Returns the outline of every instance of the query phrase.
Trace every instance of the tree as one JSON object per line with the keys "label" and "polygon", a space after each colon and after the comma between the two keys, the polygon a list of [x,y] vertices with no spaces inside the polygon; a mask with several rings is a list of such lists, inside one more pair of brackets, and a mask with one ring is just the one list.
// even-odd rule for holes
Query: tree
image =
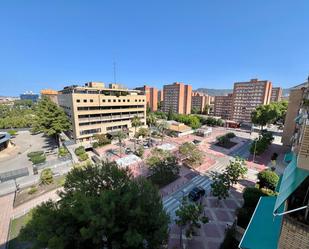
{"label": "tree", "polygon": [[40,177],[41,184],[46,185],[53,183],[53,174],[51,169],[49,168],[42,170]]}
{"label": "tree", "polygon": [[243,159],[239,157],[235,157],[237,158],[233,161],[230,161],[230,162],[225,171],[227,176],[229,180],[231,185],[236,184],[239,180],[239,179],[244,177],[248,170],[245,163],[244,159]]}
{"label": "tree", "polygon": [[199,150],[197,146],[192,143],[188,142],[184,142],[179,148],[179,153],[183,156],[185,161],[190,165],[192,166],[201,164],[203,160],[203,155],[201,151]]}
{"label": "tree", "polygon": [[193,114],[199,114],[201,112],[199,108],[197,107],[192,107],[191,112]]}
{"label": "tree", "polygon": [[30,242],[33,248],[66,249],[74,248],[93,249],[99,249],[103,248],[110,249],[151,249],[162,248],[166,243],[168,235],[168,225],[169,219],[163,208],[162,201],[158,191],[150,182],[144,179],[133,179],[127,169],[121,169],[113,162],[102,162],[102,164],[83,168],[75,168],[70,171],[64,184],[64,189],[60,194],[61,200],[57,202],[50,201],[41,205],[34,210],[32,218],[21,231],[21,238]]}
{"label": "tree", "polygon": [[50,136],[54,136],[57,142],[58,144],[59,142],[59,135],[61,132],[69,130],[71,127],[71,125],[65,113],[62,108],[58,107],[55,103],[50,100],[49,98],[43,97],[43,99],[39,101],[36,112],[35,123],[34,121],[33,130],[35,132],[42,132],[47,135]]}
{"label": "tree", "polygon": [[186,228],[185,235],[186,233],[186,237],[190,238],[193,236],[197,235],[197,234],[196,230],[200,228],[202,223],[205,224],[209,222],[209,218],[204,215],[203,216],[204,207],[202,204],[198,203],[189,203],[186,197],[184,197],[182,201],[182,203],[180,207],[176,212],[177,219],[176,220],[176,224],[180,226],[181,230],[180,235],[180,248],[183,248],[182,241],[182,232],[184,228]]}
{"label": "tree", "polygon": [[145,150],[143,146],[140,146],[136,149],[135,154],[141,158],[143,158],[144,152]]}
{"label": "tree", "polygon": [[[137,133],[137,127],[141,126],[142,123],[139,117],[138,116],[134,116],[132,120],[131,119],[131,124],[133,128],[134,126],[135,130],[134,134],[136,135]],[[136,150],[136,139],[134,139],[134,150]]]}
{"label": "tree", "polygon": [[177,158],[170,153],[169,151],[165,151],[161,149],[155,148],[151,151],[150,157],[147,158],[146,162],[149,168],[152,182],[159,186],[163,186],[168,183],[174,180],[178,177],[179,173],[180,167],[177,162]]}
{"label": "tree", "polygon": [[144,137],[148,137],[150,133],[150,132],[148,128],[141,127],[137,132],[136,137],[140,137],[140,136]]}
{"label": "tree", "polygon": [[148,114],[147,117],[146,122],[147,120],[147,124],[151,127],[155,126],[157,118],[156,119],[156,115],[152,112]]}
{"label": "tree", "polygon": [[266,188],[274,191],[277,185],[279,180],[279,176],[273,171],[269,170],[264,170],[258,173],[259,187],[262,188]]}
{"label": "tree", "polygon": [[94,143],[94,147],[97,147],[106,145],[111,143],[110,139],[105,135],[107,134],[96,134],[95,133],[94,138],[97,141]]}
{"label": "tree", "polygon": [[157,127],[161,134],[161,141],[162,143],[165,135],[165,132],[168,128],[168,123],[165,121],[161,121],[158,125],[158,127]]}
{"label": "tree", "polygon": [[206,104],[204,107],[203,112],[202,113],[206,115],[209,114],[210,105]]}
{"label": "tree", "polygon": [[228,196],[229,198],[230,181],[227,174],[225,173],[220,173],[222,174],[216,173],[214,173],[212,177],[213,181],[213,182],[211,185],[212,192],[213,196],[217,197],[219,199],[217,200],[226,199]]}
{"label": "tree", "polygon": [[114,137],[117,139],[118,139],[119,148],[120,156],[122,155],[122,144],[123,140],[127,137],[127,135],[124,131],[120,130],[119,132],[118,130]]}
{"label": "tree", "polygon": [[170,108],[168,112],[167,119],[169,120],[173,120],[174,116],[174,114],[172,108]]}

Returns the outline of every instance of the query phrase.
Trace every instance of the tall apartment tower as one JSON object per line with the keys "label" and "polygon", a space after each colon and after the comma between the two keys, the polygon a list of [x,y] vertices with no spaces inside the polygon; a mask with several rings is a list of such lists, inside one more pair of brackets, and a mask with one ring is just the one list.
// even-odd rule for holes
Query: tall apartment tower
{"label": "tall apartment tower", "polygon": [[135,88],[135,90],[139,90],[144,93],[145,96],[146,94],[146,101],[147,105],[150,109],[152,111],[157,111],[158,105],[158,92],[157,88],[154,87],[150,87],[145,85],[142,87]]}
{"label": "tall apartment tower", "polygon": [[215,96],[214,107],[214,116],[217,116],[222,118],[223,119],[228,119],[228,120],[232,118],[233,102],[233,94],[229,94],[226,96]]}
{"label": "tall apartment tower", "polygon": [[190,114],[191,112],[192,87],[191,85],[185,85],[184,83],[176,82],[170,85],[164,85],[163,88],[163,111],[167,113],[171,110],[175,113],[182,114]]}
{"label": "tall apartment tower", "polygon": [[251,123],[251,113],[257,106],[262,105],[269,104],[271,99],[272,86],[272,82],[265,80],[252,79],[248,82],[238,82],[234,83],[233,96],[234,97],[233,106],[232,119],[237,122],[243,123],[247,123],[247,124]]}
{"label": "tall apartment tower", "polygon": [[163,90],[158,90],[158,100],[159,102],[163,101]]}
{"label": "tall apartment tower", "polygon": [[118,131],[122,130],[127,132],[130,136],[134,133],[134,129],[132,127],[131,121],[136,115],[140,118],[143,126],[146,126],[146,97],[142,92],[135,90],[130,90],[122,88],[113,84],[112,88],[106,88],[102,82],[91,82],[84,85],[86,86],[69,86],[60,91],[58,95],[58,102],[60,107],[62,107],[70,120],[72,124],[72,136],[76,142],[88,141],[92,139],[93,135],[103,133],[111,136]]}
{"label": "tall apartment tower", "polygon": [[280,87],[273,87],[272,90],[271,94],[271,98],[270,102],[277,102],[281,101],[282,97],[282,88]]}
{"label": "tall apartment tower", "polygon": [[191,109],[196,108],[201,112],[203,112],[204,111],[206,106],[208,106],[209,107],[207,112],[209,113],[210,103],[210,98],[207,94],[196,92],[192,92],[192,100]]}

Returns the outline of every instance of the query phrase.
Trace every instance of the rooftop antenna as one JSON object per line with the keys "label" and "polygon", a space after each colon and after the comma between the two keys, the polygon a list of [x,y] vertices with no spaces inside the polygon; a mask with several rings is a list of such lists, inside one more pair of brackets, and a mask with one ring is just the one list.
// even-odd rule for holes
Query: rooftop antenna
{"label": "rooftop antenna", "polygon": [[114,82],[116,85],[116,62],[114,61],[113,66],[114,78]]}

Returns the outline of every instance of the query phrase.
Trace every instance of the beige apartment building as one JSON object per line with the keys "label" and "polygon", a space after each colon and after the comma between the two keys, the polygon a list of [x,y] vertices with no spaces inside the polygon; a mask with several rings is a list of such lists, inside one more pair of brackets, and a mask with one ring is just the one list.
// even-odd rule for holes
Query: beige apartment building
{"label": "beige apartment building", "polygon": [[251,123],[251,113],[257,106],[262,105],[268,104],[270,103],[272,88],[272,82],[265,80],[252,79],[247,82],[238,82],[234,83],[233,95],[234,99],[233,104],[232,119],[237,122],[242,123]]}
{"label": "beige apartment building", "polygon": [[205,109],[205,107],[208,107],[206,115],[207,114],[209,114],[210,105],[210,101],[211,97],[206,94],[198,92],[192,92],[192,98],[191,109],[196,108],[200,111],[199,112],[203,113]]}
{"label": "beige apartment building", "polygon": [[290,92],[289,98],[289,102],[287,111],[285,119],[283,132],[282,137],[282,141],[283,145],[288,146],[290,146],[293,142],[293,135],[295,132],[296,125],[295,120],[299,113],[299,110],[302,103],[303,99],[304,92],[307,86],[307,83],[303,83],[292,88]]}
{"label": "beige apartment building", "polygon": [[163,100],[163,90],[158,90],[158,102],[164,101]]}
{"label": "beige apartment building", "polygon": [[271,93],[271,97],[270,102],[277,102],[281,101],[282,97],[282,88],[280,87],[273,87]]}
{"label": "beige apartment building", "polygon": [[138,90],[130,90],[118,87],[113,83],[112,88],[105,88],[104,83],[98,82],[90,82],[85,84],[85,86],[69,86],[60,91],[58,97],[59,106],[62,107],[72,122],[72,136],[76,142],[91,140],[93,135],[102,133],[112,135],[119,130],[123,130],[131,134],[134,132],[131,123],[132,117],[137,116],[140,118],[143,125],[146,125],[146,96]]}
{"label": "beige apartment building", "polygon": [[146,101],[147,105],[150,109],[152,111],[157,111],[158,107],[158,92],[157,88],[153,87],[150,87],[145,85],[142,87],[135,88],[135,90],[138,90],[142,92],[146,97]]}
{"label": "beige apartment building", "polygon": [[191,112],[192,87],[191,85],[185,85],[184,83],[176,82],[175,83],[168,85],[164,85],[163,88],[163,111],[167,113],[171,110],[172,112],[180,114],[190,114]]}
{"label": "beige apartment building", "polygon": [[215,96],[214,107],[214,116],[221,117],[222,119],[226,119],[229,120],[232,118],[233,102],[233,94],[229,94],[226,96]]}

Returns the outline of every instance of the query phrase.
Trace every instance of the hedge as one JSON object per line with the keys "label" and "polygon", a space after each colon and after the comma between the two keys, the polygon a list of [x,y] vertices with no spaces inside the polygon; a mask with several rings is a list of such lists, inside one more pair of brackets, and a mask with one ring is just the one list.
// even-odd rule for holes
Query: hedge
{"label": "hedge", "polygon": [[79,156],[82,154],[86,153],[85,148],[83,146],[79,146],[79,147],[75,149],[75,153],[78,157]]}
{"label": "hedge", "polygon": [[27,157],[32,158],[30,157],[40,156],[44,154],[44,151],[34,151],[29,153],[28,152]]}
{"label": "hedge", "polygon": [[33,156],[29,159],[31,160],[33,164],[37,164],[44,163],[46,160],[46,156],[44,154],[40,154],[42,155]]}
{"label": "hedge", "polygon": [[277,185],[279,180],[279,176],[273,171],[269,170],[264,170],[260,172],[259,171],[258,176],[259,184],[260,188],[267,188],[272,190],[276,190],[275,189]]}

